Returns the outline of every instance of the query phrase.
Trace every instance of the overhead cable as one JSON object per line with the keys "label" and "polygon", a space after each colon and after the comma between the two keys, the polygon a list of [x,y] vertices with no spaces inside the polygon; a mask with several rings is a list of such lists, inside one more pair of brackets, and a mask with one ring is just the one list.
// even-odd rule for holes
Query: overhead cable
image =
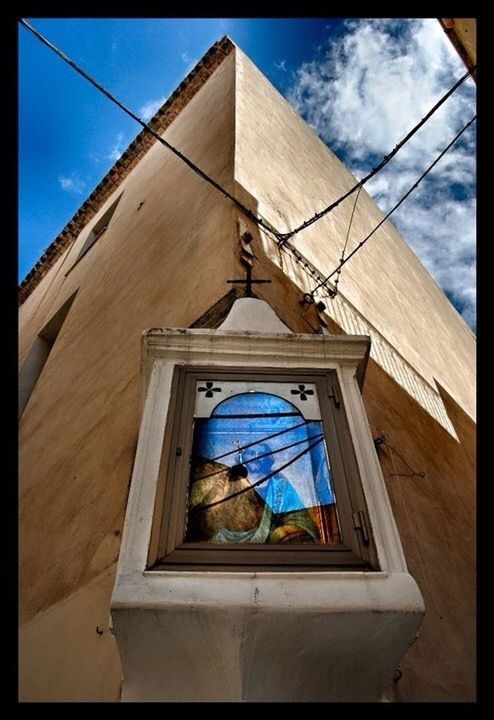
{"label": "overhead cable", "polygon": [[341,269],[361,248],[384,223],[390,216],[407,198],[419,185],[421,182],[445,154],[476,119],[475,115],[457,134],[453,139],[426,170],[408,191],[401,198],[374,228],[356,247],[345,259],[341,261],[337,267],[326,277],[308,294],[313,298],[315,292],[327,282],[332,277],[341,270]]}
{"label": "overhead cable", "polygon": [[285,233],[277,233],[281,247],[288,240],[296,234],[305,229],[333,210],[344,200],[355,191],[364,185],[383,168],[427,121],[462,83],[475,71],[476,66],[469,70],[453,85],[419,122],[394,148],[389,154],[384,156],[380,163],[373,168],[366,176],[356,183],[353,187],[332,203],[296,228]]}
{"label": "overhead cable", "polygon": [[[357,204],[362,187],[361,185],[356,194],[349,223],[345,240],[340,259],[340,263],[344,261],[349,238],[354,216]],[[334,290],[332,294],[333,299],[337,295],[338,291],[338,286],[341,273],[341,267],[337,273],[336,279],[334,285]]]}
{"label": "overhead cable", "polygon": [[158,133],[128,108],[107,90],[61,51],[34,28],[21,18],[19,22],[42,42],[83,77],[128,115],[138,123],[158,141],[179,158],[192,170],[226,197],[231,200],[240,211],[256,224],[268,231],[273,232],[272,228],[260,218],[259,218],[241,202],[207,174],[181,152],[169,143]]}
{"label": "overhead cable", "polygon": [[[319,282],[321,279],[324,285],[324,276],[313,267],[297,248],[295,248],[289,240],[282,247],[283,252],[290,253],[296,262],[307,275]],[[335,294],[334,288],[326,288],[329,297],[333,297]]]}
{"label": "overhead cable", "polygon": [[265,221],[257,216],[240,201],[177,149],[165,140],[145,122],[131,111],[113,95],[48,40],[21,17],[19,23],[28,30],[65,62],[140,125],[145,130],[186,164],[192,170],[227,198],[247,217],[258,226],[271,233],[276,237],[279,245],[283,246],[290,238],[311,225],[334,209],[345,199],[379,172],[404,145],[425,123],[457,88],[476,70],[476,66],[468,70],[434,106],[426,115],[395,147],[389,154],[352,188],[332,203],[296,228],[285,233],[278,232]]}
{"label": "overhead cable", "polygon": [[[323,434],[317,434],[291,443],[276,449],[271,450],[260,455],[252,457],[248,460],[242,461],[241,465],[245,466],[249,464],[274,455],[292,448],[314,439],[318,439],[323,437]],[[225,472],[226,469],[232,469],[227,466],[225,466],[206,475],[192,478],[194,483],[220,474]],[[237,453],[237,450],[233,451]]]}
{"label": "overhead cable", "polygon": [[298,454],[289,461],[271,472],[261,479],[240,490],[233,493],[219,500],[202,505],[197,505],[189,510],[190,513],[200,512],[232,500],[232,499],[252,490],[291,465],[318,445],[323,439],[323,435],[321,437]]}

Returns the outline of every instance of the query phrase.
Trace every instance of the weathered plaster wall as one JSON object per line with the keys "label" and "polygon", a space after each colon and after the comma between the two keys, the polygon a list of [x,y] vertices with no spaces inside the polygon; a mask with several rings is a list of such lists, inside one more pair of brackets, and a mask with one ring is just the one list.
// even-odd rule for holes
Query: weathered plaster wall
{"label": "weathered plaster wall", "polygon": [[[340,286],[343,294],[434,388],[435,377],[471,417],[475,416],[474,336],[392,224],[388,221],[343,269]],[[260,213],[279,231],[286,231],[298,225],[347,191],[357,181],[243,53],[237,49],[235,176],[237,181],[257,199]],[[292,241],[325,276],[336,267],[347,231],[354,201],[353,194],[331,213],[294,237]],[[375,227],[384,215],[363,189],[359,198],[348,246],[348,252]]]}
{"label": "weathered plaster wall", "polygon": [[[405,477],[412,471],[384,444],[378,453],[409,570],[419,586],[425,600],[426,614],[419,631],[419,639],[409,650],[400,666],[403,676],[396,686],[396,699],[406,701],[454,701],[474,699],[476,662],[475,632],[475,423],[446,393],[442,393],[448,413],[457,435],[457,440],[390,376],[370,358],[367,369],[363,397],[373,437],[384,433],[389,443],[416,472],[425,472],[425,477]],[[296,287],[262,253],[262,242],[257,238],[253,249],[260,258],[256,266],[259,276],[272,278],[272,285],[259,286],[258,295],[272,304],[280,318],[293,327],[296,315],[305,327],[298,332],[311,332],[311,327],[317,327],[317,317],[309,310],[302,310],[298,304]],[[342,331],[334,322],[329,329],[337,334]],[[405,476],[394,477],[394,472]],[[281,289],[276,295],[274,287]]]}
{"label": "weathered plaster wall", "polygon": [[[77,288],[78,293],[20,422],[20,582],[21,624],[29,623],[41,612],[74,595],[106,571],[115,569],[139,422],[140,404],[140,336],[144,328],[156,326],[188,326],[231,288],[225,283],[233,274],[233,244],[236,232],[236,218],[227,202],[160,145],[155,145],[122,184],[124,193],[108,230],[65,278],[90,229],[90,225],[35,289],[20,309],[21,366],[39,330]],[[166,132],[166,138],[227,187],[233,186],[233,136],[234,62],[229,56]],[[57,628],[49,629],[49,621],[28,627],[20,658],[23,699],[75,697],[77,690],[59,670]],[[87,698],[114,697],[119,688],[113,683],[92,685],[87,678],[80,681]],[[87,668],[88,643],[71,642],[73,667]],[[91,673],[103,668],[109,656],[92,645]],[[104,590],[108,622],[111,582]],[[36,679],[28,677],[34,661],[39,673]],[[33,642],[37,645],[36,660],[32,660]],[[35,640],[46,631],[43,642]]]}
{"label": "weathered plaster wall", "polygon": [[55,700],[62,701],[119,700],[121,687],[121,671],[120,660],[114,638],[109,629],[108,599],[111,594],[114,581],[114,568],[111,568],[70,596],[42,612],[20,628],[19,637],[19,652],[21,660],[19,682],[19,695],[21,699],[33,701]]}
{"label": "weathered plaster wall", "polygon": [[381,446],[379,457],[410,573],[417,581],[425,601],[426,611],[419,633],[419,639],[409,650],[400,666],[403,676],[396,687],[397,699],[407,701],[453,701],[474,699],[476,662],[475,633],[475,424],[451,399],[447,399],[447,408],[459,438],[459,443],[434,420],[371,359],[368,366],[363,396],[374,438],[384,431],[390,444],[416,472],[425,472],[425,477],[406,477],[412,471],[386,446]]}
{"label": "weathered plaster wall", "polygon": [[[466,66],[471,69],[476,65],[477,61],[476,40],[477,18],[438,18],[441,25]],[[476,80],[476,71],[472,75]]]}
{"label": "weathered plaster wall", "polygon": [[[403,677],[396,686],[398,700],[472,700],[475,696],[475,428],[473,421],[475,401],[475,337],[393,226],[388,222],[346,267],[342,275],[339,307],[345,305],[345,297],[443,401],[455,438],[419,404],[415,379],[403,378],[401,385],[392,378],[401,378],[404,369],[395,356],[384,366],[370,359],[363,397],[374,436],[383,431],[396,451],[426,477],[394,477],[390,451],[383,446],[380,458],[409,567],[426,600],[426,615],[417,641],[402,662]],[[353,186],[355,179],[298,116],[243,53],[237,50],[235,178],[257,200],[259,212],[279,230],[289,230]],[[284,321],[288,312],[296,312],[305,323],[305,333],[316,323],[312,310],[297,308],[290,296],[293,289],[279,270],[269,269],[270,262],[290,269],[290,278],[305,292],[313,286],[302,267],[291,262],[264,234],[254,231],[258,256],[257,277],[273,277],[273,285],[259,286],[257,294],[270,302]],[[291,240],[324,275],[336,266],[354,202],[348,199],[334,212]],[[350,250],[379,222],[383,214],[363,190],[354,219]],[[336,319],[330,330],[341,333],[344,313],[327,300],[328,313]],[[366,332],[351,314],[347,312],[347,332]],[[411,472],[395,456],[396,473]]]}

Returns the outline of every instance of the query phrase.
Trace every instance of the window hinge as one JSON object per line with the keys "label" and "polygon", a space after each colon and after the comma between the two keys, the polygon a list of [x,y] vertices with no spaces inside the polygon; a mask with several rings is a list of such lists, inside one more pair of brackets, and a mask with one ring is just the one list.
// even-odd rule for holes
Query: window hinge
{"label": "window hinge", "polygon": [[333,399],[335,407],[338,409],[340,408],[340,400],[338,391],[336,386],[332,385],[331,387],[332,393],[328,395],[328,398]]}
{"label": "window hinge", "polygon": [[363,542],[365,546],[368,546],[370,541],[366,520],[364,512],[361,510],[356,513],[353,513],[354,527],[356,531],[360,530]]}

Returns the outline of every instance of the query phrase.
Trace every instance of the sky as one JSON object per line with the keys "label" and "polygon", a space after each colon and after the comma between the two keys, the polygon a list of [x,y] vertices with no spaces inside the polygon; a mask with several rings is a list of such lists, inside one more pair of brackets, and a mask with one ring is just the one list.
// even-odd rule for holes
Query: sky
{"label": "sky", "polygon": [[[262,19],[222,18],[190,19],[27,18],[28,22],[142,118],[148,120],[214,42],[227,34],[250,58],[359,180],[413,127],[466,70],[436,19],[286,18]],[[24,28],[19,25],[19,239],[18,274],[21,281],[139,131],[140,127]],[[469,326],[475,331],[476,277],[475,123],[460,139],[391,219]],[[384,213],[392,207],[475,112],[475,83],[469,78],[392,161],[365,186]]]}

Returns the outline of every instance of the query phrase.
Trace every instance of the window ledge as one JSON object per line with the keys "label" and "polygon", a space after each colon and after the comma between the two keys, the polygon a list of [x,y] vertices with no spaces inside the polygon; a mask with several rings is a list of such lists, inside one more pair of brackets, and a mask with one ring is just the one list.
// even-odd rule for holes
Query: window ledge
{"label": "window ledge", "polygon": [[409,645],[415,640],[424,609],[420,593],[409,573],[358,572],[274,573],[147,572],[140,575],[120,576],[113,596],[112,611],[113,625],[119,641],[124,667],[123,701],[378,701],[392,681],[393,672]]}

